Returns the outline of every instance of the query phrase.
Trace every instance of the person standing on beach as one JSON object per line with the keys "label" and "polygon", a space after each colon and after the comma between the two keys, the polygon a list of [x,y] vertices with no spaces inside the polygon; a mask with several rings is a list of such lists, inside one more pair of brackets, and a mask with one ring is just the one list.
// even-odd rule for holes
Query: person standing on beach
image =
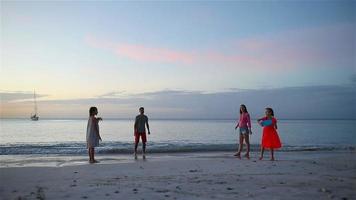
{"label": "person standing on beach", "polygon": [[272,108],[266,108],[265,114],[266,116],[257,120],[258,123],[262,126],[263,126],[263,132],[261,144],[261,154],[259,159],[262,160],[265,148],[269,148],[271,151],[271,161],[275,161],[274,154],[274,149],[280,148],[282,146],[277,131],[277,120],[274,116],[274,112]]}
{"label": "person standing on beach", "polygon": [[141,107],[139,109],[140,114],[136,116],[134,126],[134,127],[135,147],[134,152],[135,159],[137,159],[137,149],[140,137],[141,137],[143,146],[142,148],[143,152],[143,158],[145,158],[146,148],[147,137],[146,134],[146,127],[144,126],[147,126],[148,133],[150,136],[150,131],[148,122],[148,118],[145,114],[144,116],[144,109],[145,108]]}
{"label": "person standing on beach", "polygon": [[102,120],[102,118],[96,116],[98,113],[98,109],[95,107],[91,107],[89,110],[89,117],[87,125],[86,139],[89,157],[89,163],[97,163],[98,161],[94,159],[95,150],[93,149],[98,146],[99,146],[99,139],[101,142],[101,137],[99,133],[99,127],[98,122]]}
{"label": "person standing on beach", "polygon": [[235,129],[239,128],[239,148],[237,152],[234,156],[235,156],[241,159],[241,153],[243,146],[243,141],[245,140],[247,146],[247,150],[245,156],[248,160],[250,158],[249,154],[250,150],[250,146],[249,135],[252,134],[250,116],[245,105],[241,103],[240,108],[240,117]]}

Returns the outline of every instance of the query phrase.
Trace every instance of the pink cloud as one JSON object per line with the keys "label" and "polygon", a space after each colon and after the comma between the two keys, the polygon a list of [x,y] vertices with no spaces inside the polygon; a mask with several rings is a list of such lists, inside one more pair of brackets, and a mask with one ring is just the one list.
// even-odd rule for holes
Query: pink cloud
{"label": "pink cloud", "polygon": [[123,44],[119,44],[121,45],[117,45],[114,51],[118,56],[123,56],[136,60],[146,62],[144,61],[157,62],[163,62],[174,63],[179,62],[187,64],[191,64],[191,63],[195,62],[196,58],[192,53],[183,52],[169,49],[158,48],[148,47],[141,45]]}
{"label": "pink cloud", "polygon": [[215,62],[213,63],[228,63],[232,64],[238,62],[251,62],[254,60],[252,58],[246,55],[230,55],[224,54],[218,51],[213,50],[209,50],[202,52],[187,52],[170,49],[153,47],[145,46],[144,45],[128,44],[123,43],[117,44],[96,38],[92,36],[87,36],[85,39],[86,43],[95,48],[108,49],[119,57],[123,57],[142,62],[152,62],[175,63],[190,64]]}
{"label": "pink cloud", "polygon": [[117,44],[96,38],[92,36],[86,36],[85,41],[91,46],[97,48],[108,49],[118,56],[123,57],[142,62],[161,62],[176,63],[176,62],[188,64],[194,63],[197,57],[192,53],[185,52],[169,49],[153,47],[146,46],[142,45],[121,43]]}
{"label": "pink cloud", "polygon": [[341,64],[352,64],[355,51],[352,42],[355,42],[355,28],[351,25],[336,25],[334,26],[329,26],[288,31],[263,36],[244,39],[231,44],[227,50],[223,51],[217,47],[211,47],[210,49],[185,51],[167,48],[153,47],[139,44],[116,43],[104,40],[91,36],[87,36],[85,40],[90,46],[108,50],[121,58],[125,58],[140,62],[174,63],[177,64],[200,64],[207,65],[211,64],[233,68],[268,68],[281,69],[311,66],[338,66]]}

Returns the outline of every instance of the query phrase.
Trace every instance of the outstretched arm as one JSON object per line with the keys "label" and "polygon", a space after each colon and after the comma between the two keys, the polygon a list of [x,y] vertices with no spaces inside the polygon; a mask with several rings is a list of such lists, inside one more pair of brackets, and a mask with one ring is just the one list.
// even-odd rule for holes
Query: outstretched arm
{"label": "outstretched arm", "polygon": [[257,122],[261,127],[262,125],[261,121],[265,118],[259,118],[258,120],[257,118]]}
{"label": "outstretched arm", "polygon": [[262,121],[264,119],[262,118],[258,118],[257,121],[258,122]]}

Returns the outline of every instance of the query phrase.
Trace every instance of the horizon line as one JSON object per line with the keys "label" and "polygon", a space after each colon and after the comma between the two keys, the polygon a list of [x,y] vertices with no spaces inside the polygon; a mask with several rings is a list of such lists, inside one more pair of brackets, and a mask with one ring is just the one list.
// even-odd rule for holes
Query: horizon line
{"label": "horizon line", "polygon": [[[237,120],[237,118],[148,118],[151,120],[208,120]],[[276,118],[279,120],[356,120],[356,118]],[[88,118],[78,117],[69,118],[51,117],[46,117],[44,118],[40,118],[40,120],[84,120]],[[9,120],[11,119],[16,120],[30,120],[29,118],[21,117],[0,117],[0,120],[4,120],[2,119]],[[113,117],[109,117],[107,118],[103,118],[103,120],[134,120],[134,117],[130,118],[121,118]],[[251,118],[251,120],[257,120],[257,118]]]}

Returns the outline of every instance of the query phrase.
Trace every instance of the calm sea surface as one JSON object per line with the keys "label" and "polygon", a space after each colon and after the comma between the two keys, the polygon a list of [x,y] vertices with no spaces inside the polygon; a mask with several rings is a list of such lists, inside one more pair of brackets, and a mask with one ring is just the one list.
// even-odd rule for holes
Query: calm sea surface
{"label": "calm sea surface", "polygon": [[[1,119],[0,124],[0,155],[25,154],[74,154],[86,152],[85,145],[86,130],[87,120],[46,120],[32,121],[24,119]],[[199,151],[232,150],[236,148],[236,144],[238,132],[234,130],[235,120],[150,120],[151,134],[148,139],[148,147],[151,152],[178,152]],[[281,150],[308,150],[354,148],[356,145],[356,120],[278,120],[278,131],[284,146]],[[133,133],[133,120],[103,120],[99,125],[103,141],[97,151],[103,153],[128,153],[132,151]],[[260,141],[262,128],[253,122],[253,133],[251,137],[252,149],[257,150]]]}

